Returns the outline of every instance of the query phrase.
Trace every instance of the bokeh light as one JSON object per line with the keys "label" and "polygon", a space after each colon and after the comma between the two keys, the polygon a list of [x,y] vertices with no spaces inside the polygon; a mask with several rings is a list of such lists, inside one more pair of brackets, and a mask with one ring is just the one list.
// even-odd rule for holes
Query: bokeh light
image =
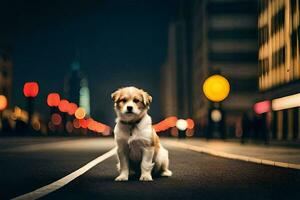
{"label": "bokeh light", "polygon": [[60,102],[58,107],[61,112],[68,112],[69,108],[69,101],[65,99],[62,99]]}
{"label": "bokeh light", "polygon": [[50,93],[47,97],[47,102],[48,106],[53,107],[58,106],[60,102],[60,95],[57,93]]}
{"label": "bokeh light", "polygon": [[206,97],[210,100],[214,102],[219,102],[224,100],[228,95],[230,91],[230,85],[227,79],[224,77],[220,75],[213,75],[206,79],[203,85],[203,91]]}
{"label": "bokeh light", "polygon": [[68,112],[69,115],[74,115],[78,107],[77,104],[73,103],[69,103]]}
{"label": "bokeh light", "polygon": [[27,82],[26,84],[25,82],[23,89],[23,93],[25,96],[26,97],[36,97],[38,94],[39,90],[39,86],[37,82]]}
{"label": "bokeh light", "polygon": [[195,124],[194,125],[194,121],[192,119],[188,118],[187,120],[186,118],[187,125],[187,129],[193,129]]}
{"label": "bokeh light", "polygon": [[62,120],[62,117],[57,113],[55,113],[51,115],[51,120],[52,124],[57,126],[61,124]]}
{"label": "bokeh light", "polygon": [[0,95],[0,111],[3,111],[5,108],[6,110],[6,108],[8,104],[8,102],[6,96],[2,95]]}
{"label": "bokeh light", "polygon": [[73,122],[74,129],[75,128],[77,129],[80,128],[80,124],[78,119],[74,119]]}
{"label": "bokeh light", "polygon": [[211,115],[211,119],[215,122],[220,122],[222,119],[222,113],[219,111],[221,110],[215,109],[213,111],[212,109]]}
{"label": "bokeh light", "polygon": [[176,126],[179,130],[183,131],[187,129],[188,125],[187,121],[183,119],[178,119],[176,123]]}
{"label": "bokeh light", "polygon": [[86,116],[86,112],[84,108],[80,107],[76,109],[78,110],[75,111],[75,117],[78,119],[82,119]]}

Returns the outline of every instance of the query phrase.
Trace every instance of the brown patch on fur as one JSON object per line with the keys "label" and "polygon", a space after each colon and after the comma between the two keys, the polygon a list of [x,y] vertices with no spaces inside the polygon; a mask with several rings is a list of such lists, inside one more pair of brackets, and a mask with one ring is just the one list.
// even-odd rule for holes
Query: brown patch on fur
{"label": "brown patch on fur", "polygon": [[124,87],[126,88],[121,88],[111,94],[111,97],[115,103],[115,106],[119,107],[117,108],[122,108],[125,103],[129,101],[133,101],[137,106],[140,109],[144,109],[149,106],[152,101],[152,97],[146,92],[144,90],[132,87]]}
{"label": "brown patch on fur", "polygon": [[152,130],[152,147],[153,145],[155,150],[155,154],[156,156],[160,147],[160,141],[158,136],[155,130],[153,128]]}

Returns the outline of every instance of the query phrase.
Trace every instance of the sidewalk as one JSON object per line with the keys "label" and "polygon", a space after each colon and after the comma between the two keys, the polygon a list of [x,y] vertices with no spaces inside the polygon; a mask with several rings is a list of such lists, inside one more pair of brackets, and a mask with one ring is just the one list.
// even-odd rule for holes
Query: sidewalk
{"label": "sidewalk", "polygon": [[281,147],[278,142],[272,143],[269,145],[250,143],[242,144],[237,140],[231,141],[233,140],[216,140],[196,139],[183,139],[181,140],[172,140],[173,145],[178,145],[183,148],[189,149],[200,152],[211,154],[217,156],[234,159],[263,164],[278,166],[282,167],[300,169],[300,146],[294,145],[289,145],[285,142]]}

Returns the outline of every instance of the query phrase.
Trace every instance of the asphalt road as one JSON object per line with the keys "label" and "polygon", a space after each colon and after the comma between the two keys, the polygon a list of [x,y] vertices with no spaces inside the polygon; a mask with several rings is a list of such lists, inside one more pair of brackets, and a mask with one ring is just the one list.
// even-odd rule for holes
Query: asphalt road
{"label": "asphalt road", "polygon": [[[166,146],[170,151],[171,166],[170,167],[173,172],[173,176],[169,178],[156,177],[153,182],[140,182],[137,177],[133,177],[127,182],[113,182],[117,175],[115,164],[115,157],[110,157],[63,187],[43,197],[42,199],[162,199],[259,199],[300,199],[300,171],[261,165],[216,157],[187,150]],[[34,190],[66,176],[112,148],[114,143],[111,139],[95,138],[91,139],[65,138],[39,138],[32,139],[0,138],[0,199],[9,199]]]}

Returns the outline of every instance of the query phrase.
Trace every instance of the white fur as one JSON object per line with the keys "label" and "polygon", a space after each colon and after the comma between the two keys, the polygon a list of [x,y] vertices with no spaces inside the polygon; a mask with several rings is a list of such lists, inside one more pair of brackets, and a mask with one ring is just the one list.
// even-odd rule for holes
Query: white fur
{"label": "white fur", "polygon": [[155,156],[155,149],[152,144],[153,138],[153,130],[151,117],[147,114],[147,110],[143,111],[145,113],[141,120],[137,124],[133,126],[128,124],[125,124],[120,121],[120,115],[122,115],[122,111],[119,113],[116,109],[118,117],[116,121],[116,125],[114,129],[115,139],[117,146],[119,176],[114,180],[119,181],[127,181],[129,176],[129,161],[136,163],[140,163],[141,172],[140,181],[153,181],[151,173],[153,168],[157,172],[161,172],[161,176],[171,176],[172,172],[168,169],[169,165],[168,151],[159,143],[160,148]]}

